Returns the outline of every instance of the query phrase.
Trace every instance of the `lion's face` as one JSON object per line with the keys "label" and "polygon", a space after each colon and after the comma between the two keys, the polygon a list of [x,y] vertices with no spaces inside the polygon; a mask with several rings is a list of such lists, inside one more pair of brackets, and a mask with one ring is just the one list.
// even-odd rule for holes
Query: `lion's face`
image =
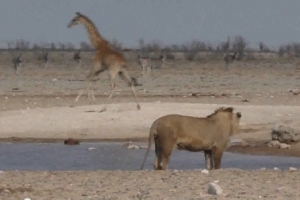
{"label": "lion's face", "polygon": [[232,113],[233,117],[232,115],[232,123],[231,121],[232,130],[231,135],[237,134],[239,132],[239,128],[240,120],[242,116],[240,112],[236,112],[238,113]]}

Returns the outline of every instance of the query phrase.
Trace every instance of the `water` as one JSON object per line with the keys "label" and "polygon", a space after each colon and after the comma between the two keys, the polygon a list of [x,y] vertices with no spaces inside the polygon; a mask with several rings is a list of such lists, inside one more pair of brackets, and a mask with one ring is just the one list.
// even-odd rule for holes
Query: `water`
{"label": "water", "polygon": [[[46,144],[45,143],[39,144],[32,143],[24,144],[14,144],[0,143],[0,170],[86,170],[138,170],[145,155],[146,149],[128,149],[119,143],[81,143],[80,145],[70,146],[56,143]],[[222,168],[258,169],[263,167],[268,168],[272,168],[277,167],[281,169],[286,169],[290,167],[300,168],[300,158],[271,156],[258,156],[244,155],[232,153],[225,153],[222,162]],[[204,156],[203,152],[191,152],[174,150],[171,159],[169,169],[185,169],[183,170],[205,168]],[[154,149],[152,149],[145,164],[145,169],[153,169],[154,157],[155,159]],[[87,149],[94,146],[97,149],[91,150]]]}

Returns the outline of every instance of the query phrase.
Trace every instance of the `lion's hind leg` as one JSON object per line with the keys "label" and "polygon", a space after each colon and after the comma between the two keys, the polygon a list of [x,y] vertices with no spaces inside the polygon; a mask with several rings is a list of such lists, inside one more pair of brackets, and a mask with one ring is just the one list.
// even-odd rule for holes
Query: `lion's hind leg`
{"label": "lion's hind leg", "polygon": [[156,158],[154,166],[155,170],[167,170],[168,168],[169,162],[174,148],[176,144],[176,138],[173,133],[172,129],[167,127],[163,127],[165,128],[158,128],[160,129],[159,132],[162,133],[155,137],[155,148]]}

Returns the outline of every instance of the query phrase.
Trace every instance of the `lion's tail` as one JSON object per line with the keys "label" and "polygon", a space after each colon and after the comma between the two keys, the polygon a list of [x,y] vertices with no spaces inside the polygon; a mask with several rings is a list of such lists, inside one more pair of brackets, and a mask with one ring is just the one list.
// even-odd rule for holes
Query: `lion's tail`
{"label": "lion's tail", "polygon": [[148,146],[145,156],[145,157],[141,166],[140,170],[143,170],[145,162],[147,158],[151,148],[152,143],[156,134],[157,134],[157,122],[154,122],[150,129],[149,135]]}

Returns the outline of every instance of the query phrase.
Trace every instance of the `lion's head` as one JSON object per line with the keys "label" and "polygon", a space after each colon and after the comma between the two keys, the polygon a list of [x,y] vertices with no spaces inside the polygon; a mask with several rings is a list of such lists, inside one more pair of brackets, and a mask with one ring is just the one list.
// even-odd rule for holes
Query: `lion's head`
{"label": "lion's head", "polygon": [[243,115],[239,112],[234,113],[234,108],[232,107],[221,107],[217,109],[212,114],[207,116],[207,118],[221,119],[223,123],[230,123],[230,127],[231,131],[230,130],[230,135],[233,135],[238,133],[239,129],[240,120],[242,116]]}

